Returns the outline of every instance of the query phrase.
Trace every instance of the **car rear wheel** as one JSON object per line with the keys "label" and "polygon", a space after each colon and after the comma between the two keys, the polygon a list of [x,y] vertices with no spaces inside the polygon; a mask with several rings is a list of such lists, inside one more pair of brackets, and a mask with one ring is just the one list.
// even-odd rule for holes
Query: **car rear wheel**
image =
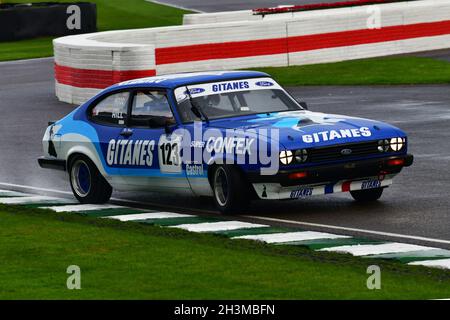
{"label": "car rear wheel", "polygon": [[238,169],[232,166],[222,165],[216,167],[213,172],[212,179],[212,184],[215,204],[221,213],[225,214],[236,213],[246,209],[249,204],[249,185]]}
{"label": "car rear wheel", "polygon": [[350,191],[350,193],[354,200],[358,201],[359,202],[369,202],[378,200],[382,195],[384,188],[376,188],[372,189],[354,191]]}
{"label": "car rear wheel", "polygon": [[71,162],[69,168],[69,175],[71,187],[74,195],[80,203],[85,203],[98,204],[105,203],[110,199],[112,192],[112,188],[100,173],[92,161],[84,156],[76,156]]}

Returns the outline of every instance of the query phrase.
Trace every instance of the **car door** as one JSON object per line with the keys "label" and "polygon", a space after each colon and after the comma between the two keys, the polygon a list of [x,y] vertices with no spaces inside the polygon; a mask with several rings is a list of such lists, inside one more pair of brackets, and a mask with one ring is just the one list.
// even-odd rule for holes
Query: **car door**
{"label": "car door", "polygon": [[123,165],[120,158],[121,150],[121,142],[128,131],[126,127],[127,116],[130,99],[130,91],[126,90],[121,91],[111,92],[94,101],[88,110],[88,115],[97,134],[97,141],[92,141],[96,147],[96,152],[99,156],[99,159],[93,159],[95,162],[100,161],[96,165],[108,181],[115,187],[120,187],[124,182],[121,176],[120,168]]}
{"label": "car door", "polygon": [[122,166],[121,173],[129,186],[134,189],[154,191],[162,191],[182,193],[191,193],[190,188],[183,169],[180,154],[180,147],[181,137],[171,133],[176,126],[176,121],[168,101],[166,90],[144,89],[137,89],[132,92],[128,128],[128,146],[125,152],[126,166]]}

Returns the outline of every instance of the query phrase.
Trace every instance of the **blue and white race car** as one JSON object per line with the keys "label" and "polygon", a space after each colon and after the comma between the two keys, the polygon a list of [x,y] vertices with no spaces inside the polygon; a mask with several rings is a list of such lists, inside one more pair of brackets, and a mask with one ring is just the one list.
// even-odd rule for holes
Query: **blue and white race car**
{"label": "blue and white race car", "polygon": [[314,195],[348,191],[356,201],[373,201],[379,199],[384,189],[390,185],[394,176],[413,162],[413,156],[407,153],[407,135],[396,127],[377,121],[308,111],[304,102],[298,102],[266,73],[233,71],[177,74],[132,80],[109,87],[57,122],[49,124],[43,139],[44,156],[38,160],[41,167],[67,171],[74,195],[82,203],[103,203],[109,200],[113,189],[125,191],[133,190],[190,194],[198,196],[212,196],[219,210],[224,213],[233,212],[244,209],[251,199],[297,199]]}

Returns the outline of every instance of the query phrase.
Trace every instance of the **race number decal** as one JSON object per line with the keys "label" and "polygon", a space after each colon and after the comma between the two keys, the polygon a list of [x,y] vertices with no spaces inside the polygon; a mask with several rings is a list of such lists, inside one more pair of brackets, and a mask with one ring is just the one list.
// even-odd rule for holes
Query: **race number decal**
{"label": "race number decal", "polygon": [[180,150],[181,136],[170,136],[164,135],[160,137],[158,145],[158,155],[159,161],[160,171],[164,173],[180,173],[182,170],[180,155]]}

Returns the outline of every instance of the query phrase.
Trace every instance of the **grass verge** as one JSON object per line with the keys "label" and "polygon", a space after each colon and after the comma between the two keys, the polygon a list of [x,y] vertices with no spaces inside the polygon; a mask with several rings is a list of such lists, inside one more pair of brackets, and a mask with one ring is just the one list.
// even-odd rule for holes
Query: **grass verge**
{"label": "grass verge", "polygon": [[[77,216],[14,206],[0,206],[0,284],[0,299],[214,299],[415,299],[446,298],[450,296],[450,272],[406,266],[390,262],[359,259],[344,255],[314,252],[304,248],[292,246],[271,246],[249,241],[230,240],[224,236],[189,233],[181,230]],[[366,269],[369,264],[380,265],[382,272],[382,290],[368,290]],[[81,269],[81,290],[66,290],[66,268],[70,265],[78,265]]]}
{"label": "grass verge", "polygon": [[429,58],[405,56],[364,59],[332,63],[298,66],[258,68],[259,71],[267,72],[271,75],[281,84],[287,86],[312,85],[387,85],[430,84],[450,84],[450,62]]}
{"label": "grass verge", "polygon": [[[144,0],[127,0],[126,4],[121,0],[90,0],[97,4],[97,26],[99,31],[124,29],[145,28],[164,26],[177,25],[181,24],[183,15],[190,12],[171,7],[148,2]],[[0,61],[46,57],[53,56],[52,37],[44,37],[35,39],[10,42],[0,42]],[[25,0],[14,0],[13,3],[28,3],[31,1]],[[54,2],[68,2],[63,0],[54,0]],[[48,2],[42,0],[32,2]]]}

